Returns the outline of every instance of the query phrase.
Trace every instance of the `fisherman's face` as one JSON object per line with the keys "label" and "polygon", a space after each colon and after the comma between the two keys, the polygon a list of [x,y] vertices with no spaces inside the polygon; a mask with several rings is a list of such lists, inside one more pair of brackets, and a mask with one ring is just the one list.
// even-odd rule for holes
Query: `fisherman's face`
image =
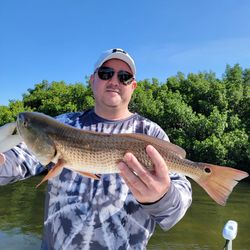
{"label": "fisherman's face", "polygon": [[96,107],[101,108],[108,108],[106,107],[114,108],[118,108],[122,109],[123,108],[127,109],[133,92],[136,87],[136,80],[131,81],[131,83],[127,85],[122,84],[118,78],[117,73],[122,70],[122,71],[126,71],[132,74],[132,72],[128,64],[123,61],[116,59],[112,59],[105,62],[102,66],[108,67],[112,68],[115,72],[112,78],[105,80],[100,79],[97,72],[92,75],[90,79],[91,86],[95,97]]}

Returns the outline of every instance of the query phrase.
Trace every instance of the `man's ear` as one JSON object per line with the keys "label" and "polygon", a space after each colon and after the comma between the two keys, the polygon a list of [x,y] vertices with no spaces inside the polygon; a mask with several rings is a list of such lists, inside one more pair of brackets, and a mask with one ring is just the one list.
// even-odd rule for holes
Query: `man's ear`
{"label": "man's ear", "polygon": [[133,80],[131,84],[132,84],[132,88],[135,89],[136,89],[137,85],[137,84],[136,80]]}
{"label": "man's ear", "polygon": [[89,82],[89,83],[92,88],[94,81],[94,75],[93,73],[90,77]]}

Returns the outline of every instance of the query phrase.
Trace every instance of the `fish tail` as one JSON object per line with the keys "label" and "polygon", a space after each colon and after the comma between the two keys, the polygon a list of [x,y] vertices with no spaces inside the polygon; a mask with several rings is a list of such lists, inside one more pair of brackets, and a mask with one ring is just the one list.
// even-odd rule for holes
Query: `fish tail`
{"label": "fish tail", "polygon": [[213,199],[219,204],[225,206],[228,198],[233,189],[237,184],[239,181],[248,176],[248,173],[243,171],[228,167],[224,167],[205,163],[200,163],[203,165],[205,174],[199,178],[196,179],[197,183],[203,188],[204,188],[209,195]]}

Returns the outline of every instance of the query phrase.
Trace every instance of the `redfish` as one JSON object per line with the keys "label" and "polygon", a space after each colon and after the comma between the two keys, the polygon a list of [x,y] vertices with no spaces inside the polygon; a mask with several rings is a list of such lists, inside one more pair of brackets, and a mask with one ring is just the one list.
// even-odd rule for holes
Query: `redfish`
{"label": "redfish", "polygon": [[42,182],[59,174],[64,167],[72,170],[86,176],[98,179],[98,174],[119,173],[117,165],[123,159],[125,152],[131,152],[145,168],[151,171],[155,168],[145,150],[146,146],[150,144],[156,148],[165,160],[170,172],[174,172],[179,173],[191,178],[201,186],[210,196],[214,200],[221,205],[225,205],[228,197],[237,183],[242,179],[247,177],[248,173],[233,168],[198,162],[194,162],[187,159],[185,150],[178,146],[169,142],[143,134],[128,133],[124,134],[108,134],[82,130],[62,123],[51,117],[40,113],[32,112],[23,112],[18,115],[17,122],[17,129],[20,137],[25,143],[29,149],[44,166],[52,162],[56,164],[45,177]]}

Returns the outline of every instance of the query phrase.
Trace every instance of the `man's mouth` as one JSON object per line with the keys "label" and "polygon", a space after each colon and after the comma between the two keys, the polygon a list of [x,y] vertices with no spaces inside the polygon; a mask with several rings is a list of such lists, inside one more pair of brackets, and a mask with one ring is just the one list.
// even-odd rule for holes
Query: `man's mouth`
{"label": "man's mouth", "polygon": [[107,92],[114,92],[119,94],[121,92],[117,89],[106,89]]}

